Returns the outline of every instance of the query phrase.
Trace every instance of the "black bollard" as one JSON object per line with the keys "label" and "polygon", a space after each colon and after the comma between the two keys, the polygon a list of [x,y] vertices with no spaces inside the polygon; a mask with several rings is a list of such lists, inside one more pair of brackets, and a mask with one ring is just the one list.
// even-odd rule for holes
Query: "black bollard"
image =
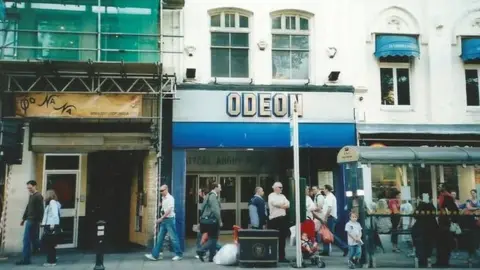
{"label": "black bollard", "polygon": [[104,246],[105,228],[106,222],[102,220],[100,220],[96,223],[97,225],[97,245],[96,260],[94,270],[103,270],[105,269],[104,264]]}

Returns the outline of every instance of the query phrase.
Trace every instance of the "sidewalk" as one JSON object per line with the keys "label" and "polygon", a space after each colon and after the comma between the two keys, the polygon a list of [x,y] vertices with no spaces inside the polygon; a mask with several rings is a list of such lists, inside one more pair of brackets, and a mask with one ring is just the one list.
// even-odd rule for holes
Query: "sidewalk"
{"label": "sidewalk", "polygon": [[[185,255],[183,260],[178,262],[171,262],[171,254],[165,252],[165,260],[153,262],[145,259],[143,255],[149,251],[142,252],[115,254],[109,254],[105,255],[105,261],[104,265],[106,270],[138,270],[161,269],[167,269],[174,268],[179,270],[186,269],[203,269],[207,270],[216,269],[240,269],[236,267],[219,266],[211,263],[203,263],[194,258],[194,250],[190,249]],[[87,253],[87,254],[77,251],[60,251],[58,255],[59,259],[59,264],[53,269],[80,270],[93,269],[95,264],[95,254]],[[384,269],[414,268],[414,260],[405,253],[394,253],[389,252],[377,254],[377,267]],[[15,266],[14,263],[19,258],[11,257],[6,261],[0,261],[0,270],[7,269],[45,269],[42,265],[45,260],[45,256],[35,256],[33,259],[33,264],[28,266]],[[346,259],[339,250],[335,250],[332,256],[323,258],[328,269],[347,269],[346,263]],[[460,259],[450,261],[458,269],[468,269],[466,263]],[[294,260],[294,256],[295,252],[294,247],[288,246],[287,253],[289,259]],[[291,269],[292,267],[288,264],[279,264],[277,269]],[[478,258],[474,267],[479,269]],[[317,268],[313,266],[308,267],[312,269]]]}

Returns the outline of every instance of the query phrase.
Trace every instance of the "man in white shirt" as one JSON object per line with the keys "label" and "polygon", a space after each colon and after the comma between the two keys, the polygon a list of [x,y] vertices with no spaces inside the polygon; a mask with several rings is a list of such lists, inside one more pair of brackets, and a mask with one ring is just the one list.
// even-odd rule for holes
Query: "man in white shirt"
{"label": "man in white shirt", "polygon": [[162,259],[161,253],[163,246],[164,239],[167,233],[169,234],[172,246],[176,255],[172,259],[173,261],[177,261],[181,260],[183,256],[177,234],[176,230],[175,213],[174,208],[175,202],[173,197],[169,194],[167,185],[162,185],[160,188],[160,192],[162,196],[161,211],[161,217],[155,222],[160,225],[159,232],[157,237],[157,241],[155,244],[151,254],[146,254],[145,257],[150,260],[154,261]]}
{"label": "man in white shirt", "polygon": [[268,226],[269,229],[279,230],[279,262],[287,262],[285,252],[286,239],[289,235],[288,220],[286,211],[290,206],[288,199],[282,194],[283,186],[281,182],[276,182],[272,187],[273,191],[268,197],[268,204],[270,212]]}
{"label": "man in white shirt", "polygon": [[310,196],[309,194],[310,190],[311,189],[307,186],[305,191],[306,197],[306,218],[312,220],[314,220],[313,212],[317,210],[317,208],[314,202]]}
{"label": "man in white shirt", "polygon": [[[325,197],[324,204],[322,210],[322,215],[324,218],[324,222],[326,222],[329,229],[334,236],[334,243],[344,252],[343,256],[346,256],[348,253],[348,245],[338,237],[335,233],[335,229],[337,221],[337,202],[336,198],[332,192],[333,190],[332,186],[328,185],[325,185],[325,189],[324,191],[326,195]],[[331,252],[331,244],[324,244],[323,255],[325,256],[329,256]]]}

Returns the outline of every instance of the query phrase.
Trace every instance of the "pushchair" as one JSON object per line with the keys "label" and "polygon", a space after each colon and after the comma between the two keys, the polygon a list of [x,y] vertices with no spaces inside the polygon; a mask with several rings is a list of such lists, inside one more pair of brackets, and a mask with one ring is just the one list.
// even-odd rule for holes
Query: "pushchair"
{"label": "pushchair", "polygon": [[302,264],[305,268],[306,266],[306,261],[310,259],[311,265],[315,265],[319,268],[325,268],[325,263],[322,259],[319,253],[318,243],[316,241],[316,239],[315,224],[313,220],[307,219],[301,225],[301,232],[303,236],[304,232],[308,237],[309,241],[314,244],[317,244],[312,248],[310,248],[310,251],[305,247],[302,244],[302,248],[301,248],[303,260]]}

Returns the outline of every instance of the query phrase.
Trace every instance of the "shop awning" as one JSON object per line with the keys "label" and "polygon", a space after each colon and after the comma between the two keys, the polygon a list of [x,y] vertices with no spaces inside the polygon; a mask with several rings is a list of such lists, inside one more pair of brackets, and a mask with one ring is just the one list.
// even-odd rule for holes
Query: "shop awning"
{"label": "shop awning", "polygon": [[413,57],[420,57],[420,52],[417,37],[413,36],[399,35],[376,35],[376,46],[375,55],[377,58],[388,57],[402,56]]}
{"label": "shop awning", "polygon": [[472,147],[397,147],[379,147],[357,146],[344,146],[337,155],[337,163],[347,163],[356,162],[374,164],[417,164],[440,165],[444,164],[455,165],[475,165],[480,164],[480,148]]}
{"label": "shop awning", "polygon": [[464,38],[466,39],[462,39],[462,52],[461,57],[464,61],[479,60],[480,58],[480,38]]}

